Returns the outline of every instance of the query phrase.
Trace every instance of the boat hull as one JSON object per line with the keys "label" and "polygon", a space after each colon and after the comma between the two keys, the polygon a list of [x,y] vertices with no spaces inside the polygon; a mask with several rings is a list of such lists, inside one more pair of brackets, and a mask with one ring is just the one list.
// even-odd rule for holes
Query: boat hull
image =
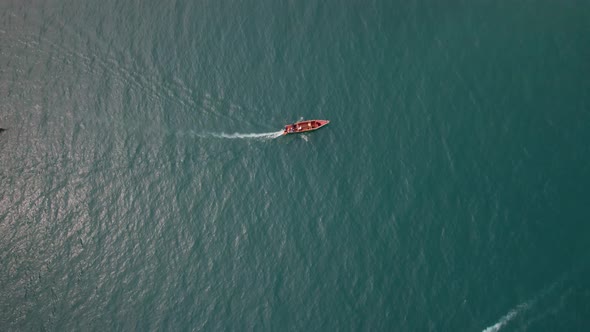
{"label": "boat hull", "polygon": [[283,135],[303,133],[317,130],[327,125],[331,121],[325,120],[304,120],[306,121],[301,121],[285,126],[284,130]]}

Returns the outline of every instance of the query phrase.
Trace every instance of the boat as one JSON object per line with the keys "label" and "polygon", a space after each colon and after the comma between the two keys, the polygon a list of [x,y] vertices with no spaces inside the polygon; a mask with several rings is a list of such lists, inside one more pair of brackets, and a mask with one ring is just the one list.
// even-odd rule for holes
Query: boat
{"label": "boat", "polygon": [[331,121],[325,120],[305,120],[303,121],[296,122],[292,124],[286,125],[283,132],[283,135],[301,133],[312,131],[316,130],[323,127]]}

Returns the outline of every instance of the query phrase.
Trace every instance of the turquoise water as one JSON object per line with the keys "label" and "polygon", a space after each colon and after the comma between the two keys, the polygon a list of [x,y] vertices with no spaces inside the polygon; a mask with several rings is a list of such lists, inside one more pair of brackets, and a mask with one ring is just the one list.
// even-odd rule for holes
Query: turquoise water
{"label": "turquoise water", "polygon": [[[346,330],[391,331],[581,331],[590,328],[590,219],[588,187],[590,183],[590,6],[587,2],[523,1],[500,3],[489,1],[415,2],[399,1],[134,1],[3,1],[0,8],[0,128],[0,194],[0,330],[259,330],[327,331]],[[275,137],[284,125],[300,119],[330,119],[329,126],[304,136]]]}

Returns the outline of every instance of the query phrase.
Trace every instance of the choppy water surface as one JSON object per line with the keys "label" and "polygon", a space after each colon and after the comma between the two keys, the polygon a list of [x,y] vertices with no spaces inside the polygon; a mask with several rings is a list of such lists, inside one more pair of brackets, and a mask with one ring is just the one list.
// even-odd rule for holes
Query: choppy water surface
{"label": "choppy water surface", "polygon": [[[552,1],[423,3],[402,1],[314,1],[283,3],[275,1],[3,1],[0,5],[0,128],[0,178],[0,330],[273,330],[324,331],[339,330],[412,331],[587,330],[590,325],[589,258],[590,108],[590,6],[583,2],[563,4]],[[331,120],[329,125],[311,134],[279,136],[282,126],[302,118]]]}

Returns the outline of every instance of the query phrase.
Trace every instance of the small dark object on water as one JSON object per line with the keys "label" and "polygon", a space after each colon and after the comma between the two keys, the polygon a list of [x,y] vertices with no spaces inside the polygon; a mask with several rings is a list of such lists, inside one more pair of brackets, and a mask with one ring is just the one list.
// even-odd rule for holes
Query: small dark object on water
{"label": "small dark object on water", "polygon": [[6,130],[7,129],[1,128],[0,129],[0,133]]}

